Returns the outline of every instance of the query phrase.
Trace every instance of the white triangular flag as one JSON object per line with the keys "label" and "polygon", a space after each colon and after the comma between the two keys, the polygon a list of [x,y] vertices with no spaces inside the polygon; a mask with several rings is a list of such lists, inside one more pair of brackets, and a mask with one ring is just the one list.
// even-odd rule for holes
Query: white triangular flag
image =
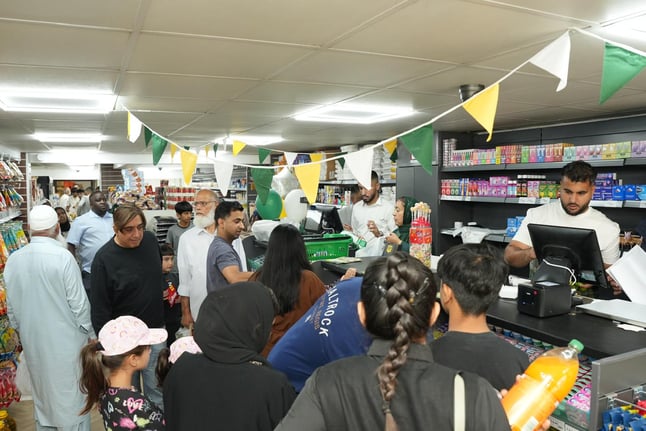
{"label": "white triangular flag", "polygon": [[345,160],[345,166],[347,166],[358,183],[368,189],[371,189],[371,175],[373,158],[374,148],[371,147],[366,149],[361,150],[346,154],[343,156]]}
{"label": "white triangular flag", "polygon": [[298,153],[292,152],[284,152],[284,155],[288,166],[292,166],[294,161],[298,155]]}
{"label": "white triangular flag", "polygon": [[215,160],[213,163],[216,180],[219,188],[223,196],[227,196],[232,174],[233,164],[225,161]]}
{"label": "white triangular flag", "polygon": [[532,57],[529,61],[537,66],[558,77],[560,81],[556,91],[562,91],[567,85],[571,45],[568,31]]}
{"label": "white triangular flag", "polygon": [[128,140],[133,143],[137,140],[141,133],[142,127],[142,122],[132,114],[128,111],[128,120],[127,126]]}

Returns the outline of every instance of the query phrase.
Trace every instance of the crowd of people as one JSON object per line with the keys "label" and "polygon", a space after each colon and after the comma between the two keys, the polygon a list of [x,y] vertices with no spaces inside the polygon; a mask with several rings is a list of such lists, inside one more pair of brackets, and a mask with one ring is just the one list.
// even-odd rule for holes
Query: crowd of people
{"label": "crowd of people", "polygon": [[[533,253],[522,229],[505,251],[487,244],[461,244],[446,251],[438,263],[437,274],[406,253],[413,197],[400,197],[393,206],[380,199],[378,179],[373,176],[370,188],[359,186],[361,200],[354,204],[349,229],[361,236],[375,253],[387,243],[400,249],[374,260],[359,278],[352,271],[327,288],[311,267],[300,230],[289,224],[278,225],[271,233],[263,266],[255,272],[248,272],[240,235],[244,226],[242,205],[222,200],[212,190],[199,190],[193,203],[184,202],[176,205],[177,219],[162,247],[146,228],[146,213],[134,205],[124,204],[109,213],[104,193],[96,190],[87,196],[90,210],[70,223],[66,213],[41,204],[29,212],[31,243],[11,255],[5,267],[9,319],[20,334],[31,376],[37,429],[90,430],[89,412],[98,405],[107,430],[207,430],[215,426],[233,430],[274,430],[379,429],[391,430],[452,429],[457,419],[453,401],[455,384],[465,385],[464,429],[502,430],[510,429],[499,396],[528,365],[528,356],[490,331],[485,316],[508,275],[508,265],[527,264]],[[595,178],[577,161],[564,167],[560,202],[530,212],[558,214],[559,220],[615,228],[587,207]],[[449,316],[447,333],[435,341],[430,330],[442,309]],[[603,245],[608,263],[615,259],[610,239]]]}

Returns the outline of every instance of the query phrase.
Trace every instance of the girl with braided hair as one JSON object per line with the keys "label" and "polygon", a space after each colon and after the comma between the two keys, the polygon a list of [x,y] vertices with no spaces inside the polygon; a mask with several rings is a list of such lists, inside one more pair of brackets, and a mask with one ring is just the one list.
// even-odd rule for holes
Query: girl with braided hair
{"label": "girl with braided hair", "polygon": [[[439,314],[439,304],[435,301],[437,288],[431,271],[418,260],[400,251],[390,256],[379,258],[366,269],[361,289],[361,301],[356,305],[360,320],[374,339],[367,355],[341,359],[317,369],[307,382],[287,415],[276,429],[280,431],[303,430],[384,430],[388,431],[439,430],[454,430],[454,382],[457,371],[435,363],[426,341],[426,333]],[[496,392],[485,380],[471,373],[461,373],[465,387],[466,398],[461,398],[465,411],[465,430],[509,430],[509,425]],[[335,311],[329,306],[322,318]]]}

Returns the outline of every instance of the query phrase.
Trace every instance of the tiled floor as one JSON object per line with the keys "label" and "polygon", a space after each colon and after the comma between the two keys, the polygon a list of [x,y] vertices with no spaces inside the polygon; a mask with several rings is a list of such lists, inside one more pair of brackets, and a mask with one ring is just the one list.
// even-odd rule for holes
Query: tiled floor
{"label": "tiled floor", "polygon": [[[24,400],[17,403],[14,402],[8,409],[9,415],[13,417],[16,421],[18,430],[23,431],[35,431],[35,422],[33,416],[33,401],[29,400]],[[91,431],[104,431],[103,423],[100,414],[95,410],[91,414],[92,419],[91,426]]]}

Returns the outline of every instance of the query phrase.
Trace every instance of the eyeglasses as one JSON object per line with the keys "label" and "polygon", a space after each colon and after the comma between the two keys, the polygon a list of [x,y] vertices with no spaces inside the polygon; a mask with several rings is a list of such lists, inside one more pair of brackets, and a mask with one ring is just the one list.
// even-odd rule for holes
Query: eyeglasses
{"label": "eyeglasses", "polygon": [[194,204],[195,207],[201,207],[206,206],[212,203],[216,202],[217,201],[209,200],[211,201],[195,201]]}
{"label": "eyeglasses", "polygon": [[143,232],[145,228],[145,224],[139,224],[141,225],[133,226],[127,226],[120,229],[120,233],[121,232],[128,235],[134,233],[136,229],[136,231]]}

